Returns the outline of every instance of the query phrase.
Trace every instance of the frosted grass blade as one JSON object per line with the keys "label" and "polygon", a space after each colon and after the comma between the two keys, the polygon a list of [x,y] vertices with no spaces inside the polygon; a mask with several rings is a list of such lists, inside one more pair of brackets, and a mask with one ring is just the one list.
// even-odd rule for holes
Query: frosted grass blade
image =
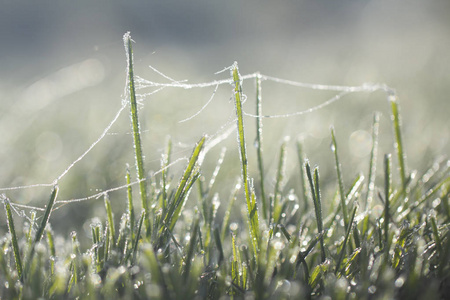
{"label": "frosted grass blade", "polygon": [[110,239],[113,247],[115,247],[115,242],[116,244],[115,237],[115,231],[114,220],[111,205],[108,194],[105,194],[104,198],[106,213],[107,211],[107,215],[109,227],[109,236],[106,236],[105,239]]}
{"label": "frosted grass blade", "polygon": [[[244,187],[245,196],[247,204],[247,209],[249,221],[249,227],[250,237],[252,240],[257,238],[254,234],[254,232],[259,232],[259,228],[255,228],[254,225],[257,224],[257,219],[258,219],[256,199],[255,200],[255,209],[253,210],[251,191],[248,175],[248,161],[247,156],[244,129],[243,113],[241,100],[242,94],[242,89],[240,81],[240,74],[239,76],[237,62],[233,67],[234,94],[235,98],[235,105],[237,120],[238,136],[240,157],[241,161],[242,176]],[[258,249],[254,248],[253,250],[256,259],[257,255]]]}
{"label": "frosted grass blade", "polygon": [[390,210],[389,212],[390,206],[391,184],[391,156],[390,154],[386,154],[384,158],[385,179],[384,190],[384,200],[385,204],[384,211],[384,240],[386,252],[387,254],[389,250],[388,242],[389,240],[389,230]]}
{"label": "frosted grass blade", "polygon": [[148,205],[147,194],[147,185],[144,166],[140,134],[140,126],[138,118],[138,111],[135,90],[134,76],[133,63],[132,40],[129,32],[124,35],[124,41],[127,55],[128,71],[128,90],[130,98],[130,113],[132,124],[133,137],[135,154],[135,158],[137,173],[139,184],[142,208],[143,208],[146,214],[144,221],[146,230],[150,230],[151,227],[150,222]]}
{"label": "frosted grass blade", "polygon": [[135,215],[133,202],[132,191],[131,182],[131,178],[129,168],[127,164],[126,177],[126,182],[128,186],[127,189],[127,193],[128,209],[130,224],[130,229],[132,233],[132,239],[134,239],[135,233],[134,234],[135,220]]}
{"label": "frosted grass blade", "polygon": [[305,176],[304,165],[304,161],[305,159],[303,151],[303,146],[299,139],[296,144],[297,148],[297,153],[299,162],[300,170],[300,178],[301,190],[303,197],[304,207],[304,211],[308,211],[309,204],[308,203],[309,199],[307,191],[307,184]]}
{"label": "frosted grass blade", "polygon": [[263,146],[262,141],[263,143],[262,130],[263,126],[262,119],[262,106],[261,91],[262,93],[261,84],[261,78],[258,74],[256,77],[256,117],[257,115],[256,122],[256,140],[255,144],[256,144],[257,155],[258,167],[260,178],[260,186],[262,205],[262,211],[264,220],[268,221],[268,213],[267,200],[266,198],[264,180],[265,182],[265,176],[263,160],[262,151],[263,153]]}
{"label": "frosted grass blade", "polygon": [[19,278],[22,278],[23,273],[22,264],[20,256],[20,251],[18,243],[18,241],[15,229],[14,224],[10,202],[8,198],[4,195],[0,195],[4,203],[5,208],[7,217],[7,223],[9,231],[11,235],[11,240],[13,249],[14,257],[16,268]]}
{"label": "frosted grass blade", "polygon": [[337,174],[339,189],[340,198],[341,202],[341,207],[343,215],[344,223],[345,228],[347,228],[349,223],[348,216],[348,212],[346,202],[346,196],[344,190],[344,185],[341,173],[341,164],[340,164],[337,151],[338,151],[337,144],[333,127],[331,127],[332,145],[332,150],[334,154],[335,160],[335,165]]}
{"label": "frosted grass blade", "polygon": [[274,190],[273,203],[273,209],[272,207],[273,214],[271,217],[273,220],[274,224],[278,224],[280,216],[282,212],[282,208],[280,203],[281,195],[281,191],[284,178],[285,169],[286,153],[286,141],[284,141],[281,146],[280,149],[280,153],[277,171],[275,186]]}
{"label": "frosted grass blade", "polygon": [[373,118],[372,133],[372,147],[370,157],[369,169],[368,180],[368,185],[366,198],[365,205],[364,209],[367,211],[370,207],[372,201],[375,188],[376,168],[378,149],[379,122],[380,117],[379,113],[375,113]]}
{"label": "frosted grass blade", "polygon": [[321,254],[321,259],[323,263],[326,260],[325,249],[323,237],[322,233],[323,231],[323,227],[322,212],[320,195],[319,178],[318,168],[316,167],[314,171],[314,181],[312,175],[310,166],[308,161],[306,161],[305,166],[306,171],[308,180],[310,184],[311,192],[313,199],[315,210],[316,219],[317,223],[318,233],[322,235],[320,236]]}
{"label": "frosted grass blade", "polygon": [[401,122],[399,106],[395,93],[391,93],[388,97],[391,104],[392,115],[393,127],[395,135],[395,147],[397,151],[397,154],[399,166],[399,173],[401,181],[402,186],[402,190],[405,195],[406,191],[407,182],[406,173],[406,157],[403,146],[401,130]]}

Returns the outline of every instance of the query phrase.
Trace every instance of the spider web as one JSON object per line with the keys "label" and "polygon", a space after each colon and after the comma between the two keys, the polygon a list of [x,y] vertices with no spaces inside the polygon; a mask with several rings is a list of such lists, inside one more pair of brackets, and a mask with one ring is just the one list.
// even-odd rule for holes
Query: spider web
{"label": "spider web", "polygon": [[[162,79],[162,81],[153,81],[135,75],[135,81],[139,105],[142,109],[148,100],[157,101],[161,91],[168,89],[190,90],[205,89],[212,89],[204,104],[192,114],[185,117],[177,122],[186,123],[194,119],[201,118],[206,109],[213,103],[221,100],[218,95],[219,90],[225,90],[229,98],[228,104],[234,106],[233,100],[234,94],[234,81],[231,73],[233,68],[238,66],[234,64],[216,73],[215,76],[226,74],[225,78],[204,82],[190,83],[186,80],[175,80],[150,65],[150,69]],[[252,118],[288,118],[302,115],[317,111],[336,102],[340,101],[350,94],[361,93],[372,93],[376,91],[384,91],[391,97],[395,92],[385,84],[365,84],[354,86],[347,86],[316,84],[307,83],[284,79],[257,73],[241,75],[241,84],[258,79],[263,87],[265,82],[270,82],[283,86],[290,86],[295,88],[322,91],[335,92],[334,96],[327,99],[306,109],[283,114],[265,115],[258,116],[244,110],[245,116]],[[72,162],[67,166],[49,182],[0,188],[0,201],[9,201],[14,212],[19,216],[29,219],[27,211],[43,211],[45,207],[23,204],[9,199],[6,194],[13,191],[51,187],[59,184],[73,169],[81,161],[91,154],[92,150],[104,141],[105,137],[112,135],[121,137],[121,134],[112,131],[120,116],[124,115],[124,111],[129,111],[129,95],[126,84],[120,108],[112,115],[110,120],[92,144],[86,146],[86,150],[74,158]],[[236,130],[236,117],[232,113],[225,122],[212,132],[204,132],[207,136],[206,144],[198,162],[202,164],[207,153],[232,135]],[[129,186],[134,186],[140,184],[138,179],[129,184],[125,184],[106,188],[84,196],[68,199],[56,199],[54,211],[64,206],[97,199],[107,194],[125,190]],[[166,168],[184,164],[189,160],[187,156],[191,150],[193,145],[187,145],[180,142],[174,141],[179,147],[182,155],[169,164]],[[163,172],[164,168],[151,172],[151,177]],[[247,101],[247,96],[243,94],[243,102]],[[151,129],[140,132],[147,133]]]}

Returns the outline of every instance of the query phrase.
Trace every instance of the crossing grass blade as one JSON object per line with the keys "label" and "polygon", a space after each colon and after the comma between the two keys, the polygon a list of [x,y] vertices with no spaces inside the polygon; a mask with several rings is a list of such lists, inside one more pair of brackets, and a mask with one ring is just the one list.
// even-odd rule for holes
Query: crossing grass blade
{"label": "crossing grass blade", "polygon": [[191,188],[193,184],[199,176],[199,173],[195,171],[195,167],[200,154],[203,148],[206,138],[204,135],[197,144],[192,154],[188,164],[182,177],[178,185],[178,187],[173,199],[172,199],[167,213],[164,219],[164,224],[167,224],[169,230],[172,231],[181,213],[182,208],[185,202],[187,195]]}
{"label": "crossing grass blade", "polygon": [[138,116],[138,110],[135,89],[134,76],[133,61],[132,40],[129,32],[124,35],[124,41],[127,55],[128,83],[128,89],[130,100],[130,113],[132,125],[136,167],[139,184],[142,208],[143,208],[146,214],[145,220],[145,227],[149,236],[151,228],[147,196],[147,185],[144,167],[144,163],[140,133],[140,126]]}
{"label": "crossing grass blade", "polygon": [[[259,241],[257,239],[259,228],[255,228],[258,223],[258,217],[256,197],[252,200],[251,190],[248,175],[248,162],[246,150],[242,103],[241,99],[242,97],[242,88],[241,86],[237,63],[235,63],[232,72],[234,84],[235,107],[237,119],[237,124],[239,145],[239,149],[241,164],[242,176],[244,187],[244,191],[247,204],[247,208],[250,238],[252,241],[256,240],[259,245]],[[258,256],[258,248],[253,247],[255,258]]]}
{"label": "crossing grass blade", "polygon": [[23,273],[22,264],[20,256],[20,251],[17,237],[14,225],[14,221],[12,215],[12,211],[10,202],[8,198],[4,195],[0,195],[0,198],[3,200],[7,217],[7,223],[9,231],[11,236],[11,240],[13,249],[14,257],[16,268],[18,275],[19,278],[22,278]]}
{"label": "crossing grass blade", "polygon": [[341,263],[345,254],[345,251],[348,239],[353,226],[353,223],[357,208],[356,206],[355,206],[352,213],[348,228],[347,228],[343,244],[342,243],[341,251],[339,255],[338,262],[337,260],[335,271],[335,275],[340,269]]}

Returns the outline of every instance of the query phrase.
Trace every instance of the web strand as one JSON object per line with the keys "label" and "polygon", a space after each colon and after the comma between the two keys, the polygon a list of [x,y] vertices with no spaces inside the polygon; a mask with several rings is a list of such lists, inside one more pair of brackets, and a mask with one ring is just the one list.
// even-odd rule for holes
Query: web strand
{"label": "web strand", "polygon": [[[381,90],[389,94],[394,92],[391,88],[384,84],[370,84],[366,83],[358,86],[346,86],[315,84],[299,82],[260,74],[259,72],[240,76],[242,82],[243,81],[259,78],[262,81],[269,81],[284,85],[308,89],[324,91],[334,91],[338,94],[322,103],[305,110],[286,114],[258,116],[265,118],[284,118],[297,116],[307,114],[321,109],[340,100],[345,96],[352,93],[367,92],[369,93]],[[186,89],[209,88],[213,87],[214,89],[207,102],[193,115],[178,122],[181,123],[186,122],[197,117],[217,98],[216,94],[220,86],[225,85],[233,85],[234,82],[231,76],[227,78],[213,81],[196,83],[187,83],[187,80],[177,81],[161,72],[154,67],[150,66],[153,71],[170,82],[167,83],[155,82],[136,76],[136,80],[139,89],[156,88],[152,91],[139,94],[140,99],[144,100],[166,88],[177,88]],[[94,143],[93,143],[76,159],[51,183],[46,183],[0,188],[0,191],[11,191],[29,189],[44,187],[52,187],[68,174],[75,165],[82,160],[108,135],[115,135],[109,131],[128,105],[128,101],[124,98],[121,106],[112,119]],[[199,164],[201,165],[207,153],[214,147],[229,137],[232,132],[237,129],[233,126],[235,120],[232,116],[216,133],[208,137],[205,147],[199,158]],[[140,183],[140,181],[135,181],[129,184],[117,186],[92,195],[80,198],[56,201],[54,211],[59,208],[68,204],[97,199],[109,193],[119,191]],[[17,211],[18,208],[29,210],[43,211],[44,208],[21,204],[11,202],[6,196],[2,196],[2,201],[9,201],[17,214],[23,215]],[[165,169],[182,161],[188,160],[185,156],[174,161],[164,168],[154,172],[152,176],[159,174]],[[215,74],[221,74],[232,68],[230,66]],[[253,114],[244,112],[245,115],[251,117],[259,117]],[[244,101],[247,97],[243,95]]]}

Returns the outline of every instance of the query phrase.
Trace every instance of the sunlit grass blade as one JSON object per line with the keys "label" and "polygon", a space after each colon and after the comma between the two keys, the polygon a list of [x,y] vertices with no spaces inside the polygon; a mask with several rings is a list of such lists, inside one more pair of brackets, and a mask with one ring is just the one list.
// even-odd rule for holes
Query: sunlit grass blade
{"label": "sunlit grass blade", "polygon": [[404,152],[402,137],[401,130],[401,121],[398,100],[397,102],[397,97],[395,93],[391,92],[388,97],[391,105],[393,126],[394,131],[395,135],[395,146],[397,153],[398,160],[399,166],[399,172],[403,193],[406,193],[407,179],[406,160],[406,156]]}
{"label": "sunlit grass blade", "polygon": [[281,196],[281,191],[284,178],[285,169],[286,155],[286,141],[284,141],[281,146],[280,149],[279,159],[276,178],[274,190],[273,202],[272,207],[273,214],[272,214],[271,218],[274,224],[278,224],[280,216],[282,212],[282,206],[280,202]]}
{"label": "sunlit grass blade", "polygon": [[169,171],[169,164],[171,159],[172,149],[172,141],[170,137],[169,137],[167,141],[166,152],[163,154],[162,163],[162,205],[163,209],[165,209],[167,205],[167,201],[168,199],[167,195],[168,181],[167,179]]}
{"label": "sunlit grass blade", "polygon": [[332,144],[331,148],[334,154],[335,160],[335,165],[337,174],[339,190],[340,197],[341,203],[341,208],[343,215],[345,229],[346,228],[348,227],[348,212],[346,203],[346,199],[344,189],[344,185],[341,173],[341,165],[339,161],[337,144],[333,127],[331,127]]}
{"label": "sunlit grass blade", "polygon": [[11,241],[13,249],[14,257],[16,268],[18,275],[19,278],[22,278],[23,271],[22,266],[22,264],[20,256],[20,251],[17,237],[14,225],[14,221],[12,215],[12,211],[10,202],[8,198],[4,195],[0,195],[0,198],[3,200],[7,217],[7,223],[8,227],[11,237]]}
{"label": "sunlit grass blade", "polygon": [[225,212],[222,224],[221,235],[220,235],[222,242],[225,238],[225,236],[230,224],[230,219],[231,211],[236,200],[238,191],[241,187],[241,179],[239,178],[236,183],[235,183],[232,191],[231,192],[229,203],[226,212]]}
{"label": "sunlit grass blade", "polygon": [[199,231],[199,218],[196,216],[193,221],[190,237],[188,250],[187,251],[185,262],[184,273],[183,277],[185,284],[190,274],[191,265],[194,259],[194,251],[197,244],[198,243],[197,238]]}
{"label": "sunlit grass blade", "polygon": [[389,250],[388,240],[389,242],[389,233],[390,207],[391,185],[391,156],[390,154],[386,154],[384,158],[384,169],[385,173],[384,192],[384,205],[385,203],[384,210],[384,243],[386,251],[387,254]]}
{"label": "sunlit grass blade", "polygon": [[178,187],[173,199],[169,206],[168,211],[164,219],[164,222],[170,231],[172,231],[177,221],[180,214],[188,193],[193,184],[198,177],[199,173],[195,171],[196,163],[203,148],[206,138],[204,135],[197,144],[192,154],[188,164],[182,177],[178,185]]}
{"label": "sunlit grass blade", "polygon": [[336,264],[335,275],[340,270],[340,266],[345,254],[346,245],[351,231],[352,230],[354,218],[356,213],[357,207],[355,206],[352,213],[348,228],[347,228],[343,244],[342,245],[338,260]]}
{"label": "sunlit grass blade", "polygon": [[262,206],[262,211],[264,220],[268,221],[268,206],[265,191],[265,175],[263,159],[263,154],[262,156],[263,148],[263,144],[262,130],[263,126],[262,119],[262,98],[261,79],[260,75],[256,75],[256,117],[257,115],[256,122],[256,140],[255,142],[257,154],[258,167],[260,179],[260,184],[259,186],[261,194]]}
{"label": "sunlit grass blade", "polygon": [[[317,224],[318,232],[320,235],[323,231],[322,211],[320,195],[319,178],[318,168],[316,167],[314,171],[314,181],[312,175],[310,166],[308,161],[305,161],[305,167],[306,171],[308,180],[310,184],[311,192],[313,199]],[[325,248],[324,244],[323,235],[321,235],[320,240],[321,250],[321,260],[323,263],[326,259]]]}
{"label": "sunlit grass blade", "polygon": [[131,179],[129,168],[127,164],[126,176],[127,192],[127,197],[128,211],[130,223],[130,227],[132,234],[132,239],[134,239],[135,216],[133,200],[132,192]]}
{"label": "sunlit grass blade", "polygon": [[106,237],[106,239],[110,239],[111,242],[113,247],[115,246],[116,240],[115,242],[116,237],[115,232],[115,228],[113,215],[111,205],[108,194],[105,194],[104,199],[105,204],[105,208],[107,213],[108,222],[109,226],[108,225],[109,231],[109,236]]}
{"label": "sunlit grass blade", "polygon": [[[258,219],[256,197],[255,200],[255,209],[253,209],[251,191],[248,175],[248,161],[247,157],[246,148],[244,128],[243,114],[242,103],[242,90],[238,68],[237,63],[235,63],[232,70],[233,74],[234,85],[235,107],[237,119],[237,124],[239,145],[239,149],[241,164],[242,176],[244,187],[244,191],[247,204],[247,209],[249,221],[249,227],[250,237],[252,240],[257,238],[254,234],[254,232],[259,232],[259,228],[254,228],[254,225],[258,223],[254,218]],[[258,250],[254,248],[253,250],[256,258]]]}
{"label": "sunlit grass blade", "polygon": [[364,209],[367,211],[368,210],[373,199],[375,187],[376,169],[378,150],[378,144],[379,126],[380,114],[375,112],[373,119],[372,132],[372,146],[371,150],[369,166],[368,183],[366,198]]}
{"label": "sunlit grass blade", "polygon": [[147,193],[147,187],[146,176],[144,168],[144,163],[140,133],[140,126],[138,116],[138,110],[135,89],[134,77],[133,62],[132,40],[129,32],[124,35],[124,41],[127,55],[128,83],[128,89],[130,100],[130,113],[132,124],[133,137],[135,154],[135,159],[140,191],[142,207],[146,213],[145,224],[146,231],[151,229],[148,206]]}
{"label": "sunlit grass blade", "polygon": [[47,227],[46,234],[47,232],[47,240],[48,246],[50,253],[50,269],[51,275],[54,275],[55,271],[55,267],[56,251],[54,240],[54,236],[53,231],[51,228],[50,223]]}
{"label": "sunlit grass blade", "polygon": [[297,148],[297,154],[299,162],[300,170],[299,174],[300,174],[301,193],[302,193],[304,205],[304,210],[308,212],[309,205],[308,200],[309,202],[307,188],[307,183],[305,175],[304,165],[305,161],[305,158],[303,150],[303,146],[300,140],[298,140],[296,144]]}

